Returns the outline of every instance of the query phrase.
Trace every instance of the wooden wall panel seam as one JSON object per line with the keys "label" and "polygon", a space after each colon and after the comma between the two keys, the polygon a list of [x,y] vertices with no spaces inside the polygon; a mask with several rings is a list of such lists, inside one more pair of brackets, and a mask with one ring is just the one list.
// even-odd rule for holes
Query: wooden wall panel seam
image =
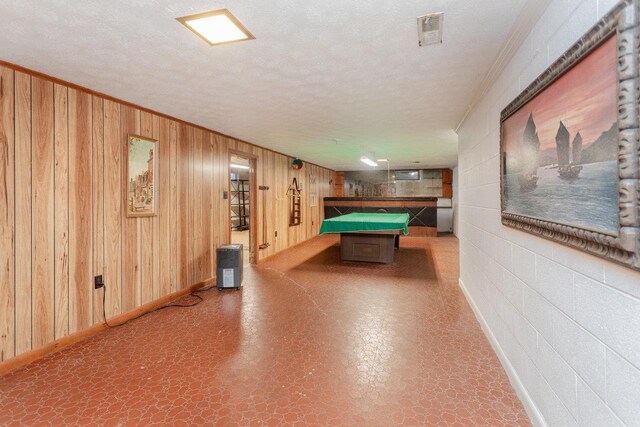
{"label": "wooden wall panel seam", "polygon": [[177,182],[177,131],[178,131],[176,122],[169,121],[170,145],[170,154],[169,158],[170,170],[170,187],[169,204],[170,208],[169,217],[170,241],[170,279],[170,292],[175,292],[178,288],[177,284],[178,280],[178,251],[179,245],[177,219],[178,215],[178,197],[177,193],[178,189]]}
{"label": "wooden wall panel seam", "polygon": [[54,158],[53,129],[54,125],[53,112],[53,83],[32,77],[31,104],[32,108],[31,146],[32,154],[32,191],[31,196],[32,212],[31,235],[32,271],[32,346],[40,347],[54,339],[53,296],[53,288],[51,279],[54,275],[54,224],[53,211],[54,189],[53,184]]}
{"label": "wooden wall panel seam", "polygon": [[[14,316],[15,334],[15,356],[31,349],[32,338],[31,321],[31,271],[31,252],[30,248],[31,236],[31,214],[31,105],[31,76],[16,72],[14,77],[15,117],[15,162],[22,167],[16,167],[15,184],[15,238],[14,242],[15,252],[15,280],[16,284]],[[25,252],[24,243],[29,241],[29,250]]]}
{"label": "wooden wall panel seam", "polygon": [[[152,233],[153,237],[152,266],[153,270],[152,281],[152,293],[151,302],[166,294],[160,291],[161,287],[160,278],[160,269],[159,256],[161,255],[160,226],[160,212],[158,211],[156,216],[152,218]],[[158,115],[152,114],[152,134],[153,138],[159,141],[160,139],[160,123]],[[161,168],[159,167],[154,170],[154,173],[158,174],[158,185],[160,185],[160,178],[162,178],[163,172]],[[156,205],[159,210],[159,201],[161,200],[156,200]],[[157,158],[157,164],[160,165],[160,158]],[[158,191],[158,199],[160,198],[160,191]]]}
{"label": "wooden wall panel seam", "polygon": [[0,247],[0,362],[15,357],[15,254],[15,134],[15,100],[14,71],[4,67],[0,67],[0,168],[0,220],[0,239],[3,243]]}
{"label": "wooden wall panel seam", "polygon": [[[139,269],[140,273],[140,296],[136,300],[136,304],[144,304],[150,302],[153,298],[153,254],[154,250],[153,229],[153,223],[154,217],[145,217],[136,219],[138,223],[138,239],[137,248],[140,261]],[[153,138],[153,116],[146,112],[140,112],[140,135],[147,138]],[[143,251],[143,244],[145,248]]]}
{"label": "wooden wall panel seam", "polygon": [[120,313],[122,302],[122,287],[121,283],[122,277],[122,202],[119,191],[116,193],[117,189],[122,188],[122,159],[120,113],[119,105],[111,101],[105,100],[103,106],[104,126],[105,168],[104,191],[105,233],[105,249],[104,253],[105,259],[104,272],[106,309],[107,319]]}
{"label": "wooden wall panel seam", "polygon": [[121,128],[122,166],[123,194],[121,198],[123,205],[123,212],[122,216],[123,224],[122,243],[123,247],[122,272],[122,306],[121,310],[128,311],[132,309],[139,304],[140,296],[140,263],[138,247],[138,242],[139,218],[129,218],[126,214],[128,207],[127,180],[128,134],[140,134],[140,113],[129,107],[121,106]]}
{"label": "wooden wall panel seam", "polygon": [[[91,131],[92,139],[92,201],[91,205],[92,215],[92,250],[93,254],[92,271],[92,277],[103,275],[104,271],[104,179],[104,100],[98,97],[92,97],[91,107],[92,127]],[[91,324],[101,323],[103,310],[101,294],[105,290],[93,290],[93,279],[90,284],[93,312]]]}
{"label": "wooden wall panel seam", "polygon": [[70,155],[70,187],[70,247],[69,251],[70,267],[70,332],[76,332],[89,326],[93,319],[92,287],[93,257],[92,239],[93,225],[92,205],[93,201],[92,193],[93,163],[92,107],[92,98],[87,94],[73,90],[69,91],[70,118]]}
{"label": "wooden wall panel seam", "polygon": [[68,334],[69,327],[68,304],[69,277],[68,262],[69,188],[69,181],[68,166],[69,162],[68,117],[68,92],[66,87],[55,83],[54,88],[54,152],[55,156],[54,179],[55,184],[54,207],[54,237],[55,245],[54,252],[55,256],[54,263],[55,272],[53,280],[54,284],[54,319],[55,337],[60,338]]}

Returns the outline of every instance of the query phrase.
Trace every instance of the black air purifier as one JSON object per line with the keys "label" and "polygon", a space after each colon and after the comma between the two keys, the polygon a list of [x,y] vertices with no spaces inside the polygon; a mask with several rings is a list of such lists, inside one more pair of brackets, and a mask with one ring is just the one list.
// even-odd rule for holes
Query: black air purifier
{"label": "black air purifier", "polygon": [[217,259],[216,282],[216,286],[218,290],[229,289],[240,289],[242,283],[243,265],[243,244],[231,244],[217,248]]}

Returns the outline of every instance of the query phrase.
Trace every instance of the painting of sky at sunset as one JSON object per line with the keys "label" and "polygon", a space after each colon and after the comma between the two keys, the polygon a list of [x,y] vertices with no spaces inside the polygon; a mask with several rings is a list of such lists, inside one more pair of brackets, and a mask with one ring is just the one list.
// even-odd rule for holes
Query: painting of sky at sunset
{"label": "painting of sky at sunset", "polygon": [[616,121],[616,86],[617,82],[616,59],[616,39],[612,37],[532,100],[503,123],[504,148],[508,153],[514,145],[522,144],[522,136],[529,116],[533,114],[540,143],[540,151],[555,147],[555,137],[561,120],[573,136],[579,131],[583,138],[585,146],[593,142]]}
{"label": "painting of sky at sunset", "polygon": [[617,59],[616,38],[611,36],[555,81],[546,87],[502,122],[503,211],[613,235],[618,234],[617,177],[618,132],[617,121]]}

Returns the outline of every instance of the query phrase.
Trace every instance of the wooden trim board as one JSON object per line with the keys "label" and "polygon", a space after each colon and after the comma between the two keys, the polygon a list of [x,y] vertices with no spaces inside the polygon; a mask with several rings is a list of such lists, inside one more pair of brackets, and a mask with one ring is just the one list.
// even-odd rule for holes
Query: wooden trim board
{"label": "wooden trim board", "polygon": [[[26,352],[4,362],[0,363],[0,376],[18,368],[54,353],[72,345],[101,333],[109,328],[105,323],[101,323],[88,328],[56,340],[52,342],[34,350]],[[215,278],[211,278],[143,305],[126,313],[114,317],[108,320],[112,326],[118,326],[133,318],[137,317],[158,307],[165,305],[205,286],[215,283]]]}
{"label": "wooden trim board", "polygon": [[[280,254],[285,251],[279,251],[275,253],[274,253],[263,258],[258,258],[256,264],[260,264]],[[317,237],[319,237],[319,235],[315,235],[294,245],[287,248],[286,249],[286,250],[290,250],[302,245],[303,244]]]}
{"label": "wooden trim board", "polygon": [[409,233],[406,237],[437,237],[437,227],[411,226],[409,226]]}

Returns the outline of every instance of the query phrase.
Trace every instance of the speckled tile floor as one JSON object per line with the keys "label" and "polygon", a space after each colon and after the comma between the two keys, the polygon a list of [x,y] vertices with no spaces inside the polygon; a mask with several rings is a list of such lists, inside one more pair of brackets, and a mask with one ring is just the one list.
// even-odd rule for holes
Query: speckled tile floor
{"label": "speckled tile floor", "polygon": [[204,302],[194,308],[173,308],[157,312],[68,348],[0,378],[0,425],[151,425],[321,425],[390,426],[400,425],[467,426],[529,425],[529,421],[504,372],[457,285],[458,243],[454,237],[404,238],[394,265],[340,263],[338,238],[325,235],[279,255],[258,266],[246,267],[243,291],[203,292]]}

